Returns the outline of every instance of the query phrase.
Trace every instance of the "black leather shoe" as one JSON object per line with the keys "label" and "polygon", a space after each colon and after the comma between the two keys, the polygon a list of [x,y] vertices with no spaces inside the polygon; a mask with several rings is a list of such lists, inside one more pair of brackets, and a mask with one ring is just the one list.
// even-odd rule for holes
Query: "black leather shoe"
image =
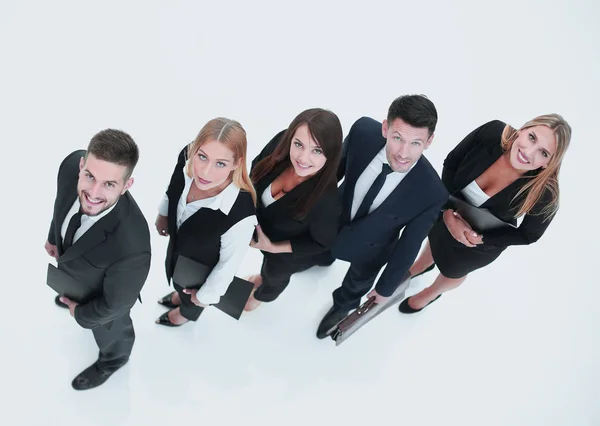
{"label": "black leather shoe", "polygon": [[330,330],[332,329],[347,316],[349,311],[343,311],[337,310],[334,305],[326,314],[323,318],[318,328],[317,333],[317,338],[322,339],[326,338],[330,334]]}
{"label": "black leather shoe", "polygon": [[435,265],[435,263],[431,265],[423,271],[411,277],[411,278],[415,278],[428,272],[434,269]]}
{"label": "black leather shoe", "polygon": [[63,308],[68,309],[68,305],[67,305],[60,301],[60,296],[57,295],[55,298],[55,304],[60,307]]}
{"label": "black leather shoe", "polygon": [[420,309],[414,309],[409,305],[408,300],[409,302],[410,297],[405,299],[400,303],[399,307],[399,311],[406,314],[411,314],[419,312],[441,297],[441,294],[434,299],[430,302],[424,307]]}
{"label": "black leather shoe", "polygon": [[170,309],[173,309],[178,307],[179,305],[174,304],[172,301],[172,296],[174,295],[175,291],[168,294],[162,298],[158,300],[158,303]]}
{"label": "black leather shoe", "polygon": [[112,371],[108,371],[103,369],[96,362],[86,369],[77,376],[75,378],[72,382],[72,387],[76,390],[86,390],[94,388],[99,386],[105,382],[116,370]]}

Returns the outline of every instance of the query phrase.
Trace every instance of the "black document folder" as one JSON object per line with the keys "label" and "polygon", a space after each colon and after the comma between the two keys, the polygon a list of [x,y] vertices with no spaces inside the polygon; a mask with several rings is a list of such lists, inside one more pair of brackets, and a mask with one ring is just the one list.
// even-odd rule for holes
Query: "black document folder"
{"label": "black document folder", "polygon": [[77,280],[62,270],[49,263],[47,270],[47,285],[57,292],[60,296],[64,296],[78,303],[84,303],[93,297],[96,289],[89,286],[83,281]]}
{"label": "black document folder", "polygon": [[[242,279],[238,277],[234,277],[226,292],[217,304],[211,305],[237,320],[241,317],[245,306],[254,287],[253,283]],[[205,282],[212,269],[205,265],[179,254],[177,260],[173,276],[173,282],[184,288],[199,289]]]}
{"label": "black document folder", "polygon": [[471,204],[457,197],[450,195],[449,199],[454,205],[456,210],[469,224],[476,232],[483,233],[494,229],[516,227],[512,224],[504,221],[492,214],[489,210],[471,205]]}

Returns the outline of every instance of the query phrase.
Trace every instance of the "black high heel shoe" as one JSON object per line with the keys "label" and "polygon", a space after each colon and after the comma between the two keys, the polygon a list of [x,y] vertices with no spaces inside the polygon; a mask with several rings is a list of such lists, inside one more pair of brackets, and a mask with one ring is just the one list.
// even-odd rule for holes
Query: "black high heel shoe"
{"label": "black high heel shoe", "polygon": [[175,324],[170,321],[169,316],[169,312],[172,312],[170,311],[163,313],[156,321],[155,320],[156,324],[162,325],[170,327],[178,327],[185,324],[186,323],[179,324]]}
{"label": "black high heel shoe", "polygon": [[423,271],[413,276],[411,276],[411,279],[413,279],[430,271],[435,268],[435,263],[434,263],[428,267]]}
{"label": "black high heel shoe", "polygon": [[410,314],[416,313],[421,311],[432,303],[434,302],[441,297],[441,294],[434,299],[422,308],[420,309],[415,309],[410,306],[408,302],[410,298],[410,297],[403,300],[399,306],[399,310],[401,313]]}
{"label": "black high heel shoe", "polygon": [[174,295],[175,291],[173,291],[162,298],[158,300],[158,303],[170,309],[174,309],[178,307],[180,306],[175,304],[172,301],[172,296]]}

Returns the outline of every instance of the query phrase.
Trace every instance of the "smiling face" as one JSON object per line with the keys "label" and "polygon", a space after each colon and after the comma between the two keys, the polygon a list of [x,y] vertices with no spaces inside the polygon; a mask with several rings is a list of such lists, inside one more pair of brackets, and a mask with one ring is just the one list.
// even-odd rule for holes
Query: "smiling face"
{"label": "smiling face", "polygon": [[125,179],[127,171],[127,167],[99,159],[92,154],[88,154],[87,159],[81,157],[80,164],[80,169],[77,190],[83,213],[89,216],[95,216],[101,213],[115,204],[121,196],[130,188],[133,183],[133,178]]}
{"label": "smiling face", "polygon": [[552,156],[556,151],[557,142],[553,131],[547,126],[540,125],[519,130],[517,139],[514,141],[510,150],[510,162],[513,168],[523,171],[535,170],[541,167],[546,168]]}
{"label": "smiling face", "polygon": [[218,187],[224,183],[229,177],[232,171],[236,169],[240,164],[240,160],[235,160],[233,151],[224,144],[215,140],[211,140],[201,145],[197,152],[192,158],[192,166],[194,182],[198,189],[207,190]]}
{"label": "smiling face", "polygon": [[291,141],[290,152],[290,160],[297,175],[301,177],[306,177],[311,176],[319,172],[323,167],[327,160],[318,142],[312,137],[307,124],[303,124],[297,128]]}
{"label": "smiling face", "polygon": [[396,118],[391,124],[387,120],[383,120],[382,133],[386,140],[386,158],[394,172],[405,173],[418,161],[424,150],[429,147],[433,139],[433,133],[430,137],[428,128],[422,128],[414,127],[408,124],[400,118]]}

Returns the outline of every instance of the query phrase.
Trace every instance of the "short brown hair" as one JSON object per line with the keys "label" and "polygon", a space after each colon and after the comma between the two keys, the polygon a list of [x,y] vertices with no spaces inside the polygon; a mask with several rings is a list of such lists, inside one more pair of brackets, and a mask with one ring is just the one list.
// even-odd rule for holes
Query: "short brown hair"
{"label": "short brown hair", "polygon": [[113,129],[105,129],[93,136],[88,145],[86,156],[92,154],[98,159],[127,167],[124,181],[130,178],[139,159],[139,151],[138,147],[130,135],[122,131]]}

